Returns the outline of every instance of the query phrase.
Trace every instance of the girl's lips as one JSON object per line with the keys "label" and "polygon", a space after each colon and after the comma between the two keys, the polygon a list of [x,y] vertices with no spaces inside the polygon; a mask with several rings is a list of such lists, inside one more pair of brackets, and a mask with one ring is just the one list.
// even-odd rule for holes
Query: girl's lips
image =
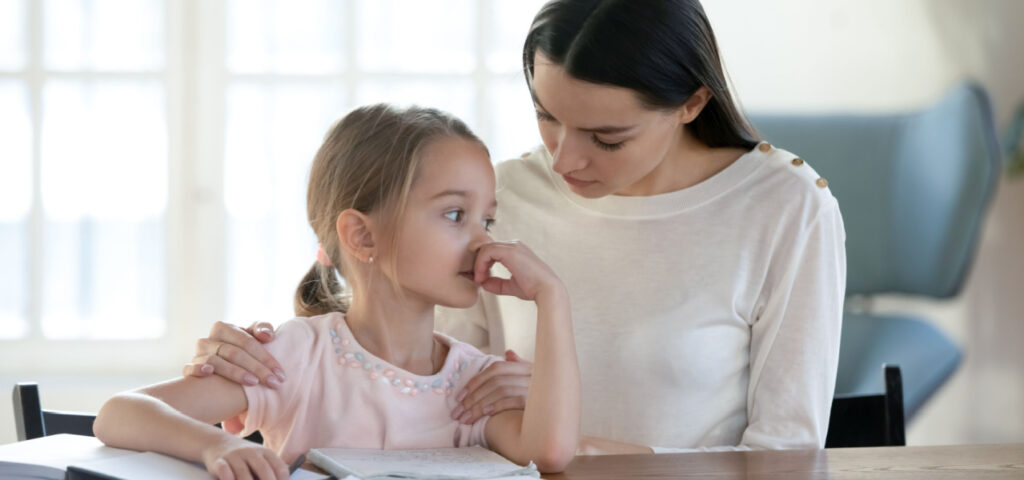
{"label": "girl's lips", "polygon": [[567,175],[562,175],[562,178],[569,184],[578,187],[585,187],[598,182],[595,181],[585,181],[577,179]]}

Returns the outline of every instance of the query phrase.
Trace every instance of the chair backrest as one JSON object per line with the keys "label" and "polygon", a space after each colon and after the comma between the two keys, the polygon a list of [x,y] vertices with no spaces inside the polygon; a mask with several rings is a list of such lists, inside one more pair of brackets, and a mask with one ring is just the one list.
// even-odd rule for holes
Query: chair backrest
{"label": "chair backrest", "polygon": [[905,446],[905,424],[902,394],[902,380],[899,365],[882,365],[886,388],[882,394],[870,395],[836,395],[833,400],[825,448],[884,446]]}
{"label": "chair backrest", "polygon": [[847,236],[848,276],[847,293],[866,295],[885,292],[917,294],[943,298],[957,294],[973,260],[983,216],[992,196],[1002,164],[990,102],[982,87],[970,83],[957,86],[936,104],[918,113],[893,115],[751,115],[751,121],[767,141],[800,155],[826,179],[842,210]]}
{"label": "chair backrest", "polygon": [[96,416],[89,414],[43,410],[41,406],[37,383],[17,383],[13,391],[13,404],[17,437],[19,441],[62,433],[66,433],[93,436],[92,427]]}
{"label": "chair backrest", "polygon": [[[17,440],[21,441],[51,435],[63,433],[93,436],[93,424],[95,420],[95,414],[54,411],[42,409],[38,387],[36,383],[27,382],[15,384],[13,391],[13,405],[16,428]],[[263,440],[261,435],[258,431],[246,437],[247,440],[262,444]]]}

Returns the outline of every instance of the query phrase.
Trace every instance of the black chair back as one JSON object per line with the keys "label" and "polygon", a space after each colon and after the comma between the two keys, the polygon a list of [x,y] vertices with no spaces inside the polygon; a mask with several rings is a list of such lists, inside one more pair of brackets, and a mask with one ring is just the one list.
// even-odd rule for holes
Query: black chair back
{"label": "black chair back", "polygon": [[885,393],[872,395],[836,395],[833,400],[825,448],[885,446],[902,446],[906,445],[901,373],[898,365],[883,365],[883,374],[885,381]]}

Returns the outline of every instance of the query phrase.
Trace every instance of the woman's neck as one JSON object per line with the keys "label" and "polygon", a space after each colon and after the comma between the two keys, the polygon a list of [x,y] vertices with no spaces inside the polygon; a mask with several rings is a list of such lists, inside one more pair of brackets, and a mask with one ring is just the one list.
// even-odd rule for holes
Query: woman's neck
{"label": "woman's neck", "polygon": [[641,196],[649,196],[677,191],[697,185],[725,169],[743,155],[747,151],[737,148],[710,148],[694,137],[684,129],[682,134],[668,151],[662,162],[644,178],[618,195]]}
{"label": "woman's neck", "polygon": [[377,288],[371,288],[369,292],[353,294],[352,303],[346,316],[346,321],[357,342],[371,353],[396,366],[418,375],[432,375],[440,369],[447,354],[447,348],[434,339],[434,305],[408,298],[400,298],[393,290],[386,280],[377,281]]}

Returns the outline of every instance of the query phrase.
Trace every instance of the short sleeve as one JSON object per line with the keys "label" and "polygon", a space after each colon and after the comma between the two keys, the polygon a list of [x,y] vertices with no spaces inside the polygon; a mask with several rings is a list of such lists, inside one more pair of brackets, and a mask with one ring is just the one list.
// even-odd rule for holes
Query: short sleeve
{"label": "short sleeve", "polygon": [[276,358],[285,372],[287,380],[276,390],[262,385],[244,386],[244,390],[248,403],[248,409],[236,418],[226,422],[226,426],[234,425],[236,431],[239,424],[242,428],[238,435],[246,436],[257,430],[273,429],[277,425],[290,423],[295,413],[303,406],[298,404],[304,400],[303,389],[315,380],[311,377],[315,370],[314,350],[313,345],[315,334],[313,327],[308,323],[308,319],[293,319],[282,324],[276,331],[274,340],[266,345],[268,352]]}

